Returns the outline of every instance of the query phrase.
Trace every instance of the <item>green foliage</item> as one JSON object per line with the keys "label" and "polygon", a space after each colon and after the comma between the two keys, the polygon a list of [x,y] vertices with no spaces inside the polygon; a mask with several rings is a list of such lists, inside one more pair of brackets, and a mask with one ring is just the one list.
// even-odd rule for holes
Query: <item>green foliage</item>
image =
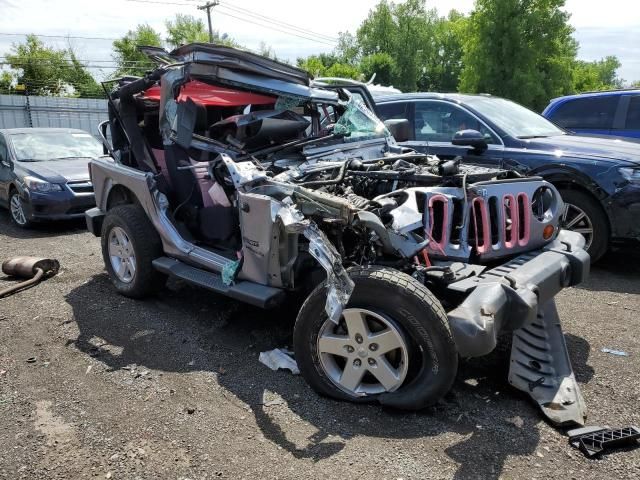
{"label": "green foliage", "polygon": [[131,30],[123,37],[113,42],[113,47],[114,51],[113,58],[118,67],[113,76],[118,77],[127,75],[142,76],[148,71],[153,69],[155,65],[148,57],[137,49],[138,46],[154,46],[158,47],[162,46],[162,40],[161,35],[150,26],[146,24],[142,24],[137,26],[135,30]]}
{"label": "green foliage", "polygon": [[335,54],[340,62],[353,65],[357,64],[360,58],[360,45],[358,44],[358,40],[355,36],[348,32],[340,32],[339,35],[338,43],[335,50]]}
{"label": "green foliage", "polygon": [[572,86],[571,70],[577,51],[577,44],[572,37],[573,29],[568,23],[569,15],[561,9],[564,5],[564,0],[476,0],[475,10],[471,15],[465,37],[463,63],[460,85],[460,90],[470,92],[485,92],[512,99],[535,109],[542,109],[550,98],[559,96],[571,90]]}
{"label": "green foliage", "polygon": [[348,78],[352,79],[359,80],[361,76],[360,70],[356,66],[345,63],[336,62],[330,67],[326,69],[325,76],[332,77]]}
{"label": "green foliage", "polygon": [[83,97],[90,97],[103,96],[99,85],[78,59],[72,49],[57,49],[47,46],[35,35],[28,35],[24,43],[13,45],[11,53],[7,55],[7,61],[15,73],[7,76],[3,74],[3,83],[9,81],[9,85],[15,76],[16,83],[25,85],[26,91],[32,95],[75,95]]}
{"label": "green foliage", "polygon": [[364,78],[367,82],[375,73],[375,78],[374,82],[380,84],[389,86],[392,85],[396,77],[396,72],[397,66],[395,61],[389,53],[373,53],[362,58],[360,64],[360,68],[364,76]]}
{"label": "green foliage", "polygon": [[6,71],[2,71],[0,74],[0,93],[11,93],[14,77],[10,72]]}
{"label": "green foliage", "polygon": [[621,65],[616,56],[608,56],[598,61],[588,62],[579,60],[575,61],[572,73],[573,87],[573,92],[578,93],[588,91],[594,91],[621,88],[623,83],[621,79],[617,77],[617,71]]}
{"label": "green foliage", "polygon": [[177,14],[173,20],[168,20],[164,23],[167,30],[166,42],[169,46],[176,48],[185,44],[200,42],[204,43],[209,42],[209,35],[204,22],[200,19],[198,19],[191,15]]}

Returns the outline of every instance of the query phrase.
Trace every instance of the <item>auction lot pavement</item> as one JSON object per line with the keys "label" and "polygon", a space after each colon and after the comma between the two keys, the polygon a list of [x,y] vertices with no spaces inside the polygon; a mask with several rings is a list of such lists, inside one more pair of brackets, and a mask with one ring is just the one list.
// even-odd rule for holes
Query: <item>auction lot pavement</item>
{"label": "auction lot pavement", "polygon": [[[545,422],[532,402],[507,384],[508,356],[504,353],[463,362],[454,389],[439,406],[415,414],[389,411],[376,406],[358,406],[318,397],[301,378],[282,371],[273,372],[258,362],[258,352],[290,344],[291,323],[209,292],[173,282],[153,299],[134,301],[115,294],[103,268],[99,240],[83,230],[82,223],[42,227],[26,232],[11,225],[6,212],[0,211],[0,261],[20,254],[58,258],[62,273],[34,288],[0,300],[0,479],[100,478],[127,479],[286,478],[490,479],[495,478],[640,478],[640,449],[615,451],[599,460],[589,460],[568,445],[566,437]],[[584,285],[563,291],[557,300],[575,372],[589,409],[589,425],[640,426],[640,254],[628,251],[608,255]],[[600,352],[603,347],[629,352],[627,358]]]}

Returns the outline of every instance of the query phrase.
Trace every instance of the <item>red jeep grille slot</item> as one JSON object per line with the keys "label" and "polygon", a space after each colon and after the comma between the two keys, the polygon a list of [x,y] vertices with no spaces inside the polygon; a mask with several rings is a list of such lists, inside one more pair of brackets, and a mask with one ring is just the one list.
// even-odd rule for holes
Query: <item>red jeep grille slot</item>
{"label": "red jeep grille slot", "polygon": [[523,246],[528,245],[530,232],[530,212],[529,205],[530,205],[528,197],[525,193],[519,193],[517,196],[518,224],[517,233],[518,231],[518,245]]}
{"label": "red jeep grille slot", "polygon": [[517,245],[517,237],[519,230],[519,218],[518,209],[515,197],[511,193],[503,196],[502,206],[503,210],[503,234],[505,247],[510,249]]}
{"label": "red jeep grille slot", "polygon": [[449,215],[449,200],[443,195],[436,194],[429,198],[428,204],[429,222],[429,226],[428,226],[431,239],[439,248],[442,251],[445,247],[448,241],[447,234],[449,231],[448,219]]}
{"label": "red jeep grille slot", "polygon": [[490,246],[490,235],[491,229],[488,217],[487,206],[483,198],[477,197],[472,200],[472,214],[473,226],[475,237],[475,245],[477,252],[481,254],[487,252]]}

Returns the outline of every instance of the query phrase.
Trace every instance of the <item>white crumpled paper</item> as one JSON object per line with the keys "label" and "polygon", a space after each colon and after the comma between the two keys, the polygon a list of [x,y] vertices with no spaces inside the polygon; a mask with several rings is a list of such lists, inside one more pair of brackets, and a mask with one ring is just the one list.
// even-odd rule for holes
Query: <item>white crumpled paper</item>
{"label": "white crumpled paper", "polygon": [[270,369],[275,371],[279,369],[287,369],[296,375],[300,374],[296,361],[292,357],[290,352],[284,349],[277,349],[279,348],[268,351],[261,352],[259,356],[259,361],[270,368]]}

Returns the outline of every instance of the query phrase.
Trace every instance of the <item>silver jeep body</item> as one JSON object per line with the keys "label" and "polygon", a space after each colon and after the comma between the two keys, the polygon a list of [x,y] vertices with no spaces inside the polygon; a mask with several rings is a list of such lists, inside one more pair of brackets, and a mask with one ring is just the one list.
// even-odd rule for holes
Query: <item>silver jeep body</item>
{"label": "silver jeep body", "polygon": [[[132,134],[136,122],[123,127],[127,140],[120,149],[104,139],[112,157],[92,161],[90,169],[97,207],[86,214],[89,230],[100,236],[103,218],[115,206],[133,202],[143,209],[161,239],[163,256],[152,261],[157,270],[265,309],[276,305],[305,280],[297,273],[302,255],[311,256],[324,271],[327,285],[326,313],[337,321],[354,288],[346,268],[356,263],[394,262],[414,278],[438,282],[438,270],[449,275],[438,295],[446,309],[451,330],[460,357],[482,356],[495,349],[500,331],[514,331],[509,383],[533,397],[550,420],[558,424],[583,424],[586,410],[570,365],[553,298],[561,289],[583,282],[590,266],[581,235],[557,228],[563,203],[555,187],[539,178],[522,178],[503,172],[481,171],[461,164],[449,180],[437,177],[438,159],[398,148],[389,132],[353,93],[314,87],[302,71],[257,56],[222,47],[195,45],[181,48],[169,56],[151,51],[164,65],[147,78],[123,81],[110,101],[115,113],[111,121],[113,138],[116,122],[127,124],[125,102],[142,102],[147,91],[159,82],[159,129],[165,150],[176,145],[209,153],[208,161],[181,166],[183,172],[204,168],[214,188],[222,170],[239,228],[240,243],[235,255],[224,254],[186,235],[176,219],[178,210],[163,190],[163,179],[152,148],[142,148]],[[227,143],[194,134],[194,116],[177,94],[186,82],[195,81],[272,96],[311,112],[308,138],[321,138],[316,142],[302,142],[291,156],[263,152],[275,148],[270,144],[248,155],[240,146],[239,131],[246,114],[234,119],[235,137]],[[330,133],[322,137],[322,113],[332,109],[342,112]],[[346,249],[332,240],[350,229],[361,233],[359,243]],[[423,255],[427,259],[430,269],[419,262]]]}

